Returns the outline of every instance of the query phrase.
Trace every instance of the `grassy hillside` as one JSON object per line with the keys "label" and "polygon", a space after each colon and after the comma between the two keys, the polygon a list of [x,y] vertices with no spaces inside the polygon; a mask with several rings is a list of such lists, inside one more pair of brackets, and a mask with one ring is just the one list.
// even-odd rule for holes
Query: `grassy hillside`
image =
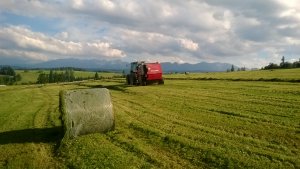
{"label": "grassy hillside", "polygon": [[[133,87],[124,85],[124,81],[105,80],[85,82],[77,85],[61,85],[57,84],[29,86],[25,85],[0,87],[0,152],[0,168],[157,168],[300,168],[300,136],[299,132],[300,110],[300,83],[278,82],[243,81],[205,80],[166,80],[164,85],[160,85]],[[60,143],[63,133],[61,125],[58,101],[58,95],[60,90],[80,88],[93,88],[95,87],[107,87],[111,92],[115,115],[116,125],[115,131],[104,134],[90,134]]]}

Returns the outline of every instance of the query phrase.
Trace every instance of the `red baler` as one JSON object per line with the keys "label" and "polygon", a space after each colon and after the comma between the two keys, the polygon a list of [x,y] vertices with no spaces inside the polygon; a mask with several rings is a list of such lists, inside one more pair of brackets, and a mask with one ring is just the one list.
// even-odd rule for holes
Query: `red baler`
{"label": "red baler", "polygon": [[127,84],[132,85],[145,85],[154,83],[163,84],[164,84],[164,81],[162,76],[163,72],[161,66],[161,64],[157,62],[153,63],[137,62],[132,62],[130,68],[130,73],[126,75]]}

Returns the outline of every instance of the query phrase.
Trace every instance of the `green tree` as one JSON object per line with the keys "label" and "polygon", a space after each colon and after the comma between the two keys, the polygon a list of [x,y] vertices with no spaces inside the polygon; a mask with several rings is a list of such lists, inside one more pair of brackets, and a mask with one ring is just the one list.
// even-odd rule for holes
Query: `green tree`
{"label": "green tree", "polygon": [[98,73],[99,72],[96,72],[94,78],[95,80],[99,80],[100,79]]}
{"label": "green tree", "polygon": [[273,63],[269,63],[269,65],[264,67],[264,69],[276,69],[280,68],[277,64]]}
{"label": "green tree", "polygon": [[235,71],[234,66],[235,65],[232,65],[231,70],[231,72]]}
{"label": "green tree", "polygon": [[16,74],[18,75],[14,76],[14,80],[17,81],[21,81],[22,78],[20,74]]}
{"label": "green tree", "polygon": [[37,82],[39,84],[44,84],[49,82],[49,75],[48,75],[44,73],[40,73],[38,77]]}
{"label": "green tree", "polygon": [[293,64],[288,62],[283,62],[285,63],[281,64],[281,68],[293,68]]}
{"label": "green tree", "polygon": [[300,60],[295,62],[293,64],[294,69],[295,68],[300,68]]}
{"label": "green tree", "polygon": [[57,76],[57,82],[64,82],[65,81],[65,77],[64,73],[58,73]]}
{"label": "green tree", "polygon": [[21,76],[20,74],[16,74],[13,68],[9,66],[5,66],[0,68],[0,84],[4,84],[11,85],[15,83],[16,81],[20,81],[21,80]]}
{"label": "green tree", "polygon": [[73,81],[75,81],[75,79],[74,70],[72,68],[70,71],[70,79],[71,83]]}
{"label": "green tree", "polygon": [[283,55],[281,60],[282,62],[280,63],[284,64],[285,62],[285,57]]}
{"label": "green tree", "polygon": [[0,78],[0,84],[11,85],[15,82],[14,77],[12,76],[5,75],[1,75]]}
{"label": "green tree", "polygon": [[50,70],[49,77],[49,83],[53,83],[54,81],[54,77],[53,70]]}
{"label": "green tree", "polygon": [[75,80],[74,71],[72,69],[69,69],[65,70],[65,71],[63,75],[63,80],[61,81],[70,82],[71,82]]}
{"label": "green tree", "polygon": [[16,74],[13,68],[9,66],[5,66],[0,69],[0,74],[2,75],[15,76]]}

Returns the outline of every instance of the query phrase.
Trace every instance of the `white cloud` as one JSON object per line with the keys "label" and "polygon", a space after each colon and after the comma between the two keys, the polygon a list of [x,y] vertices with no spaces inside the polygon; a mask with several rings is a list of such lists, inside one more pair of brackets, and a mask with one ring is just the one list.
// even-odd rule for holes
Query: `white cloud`
{"label": "white cloud", "polygon": [[115,9],[115,4],[110,0],[99,0],[98,2],[106,9],[110,11]]}
{"label": "white cloud", "polygon": [[111,44],[110,43],[102,42],[92,42],[94,43],[89,43],[85,44],[86,48],[85,46],[85,53],[89,53],[89,51],[94,54],[99,54],[104,55],[110,57],[124,57],[125,55],[126,54],[122,51],[117,49],[113,49]]}
{"label": "white cloud", "polygon": [[197,51],[199,48],[199,44],[189,39],[175,36],[170,36],[165,34],[152,32],[144,32],[136,31],[125,29],[118,29],[113,32],[113,33],[119,35],[119,34],[122,36],[114,37],[125,43],[126,41],[126,44],[124,44],[124,48],[130,49],[132,53],[147,53],[155,55],[160,55],[165,57],[166,53],[168,55],[173,55],[177,53],[176,55],[185,55],[189,52],[192,51]]}
{"label": "white cloud", "polygon": [[76,9],[81,9],[83,6],[83,2],[84,4],[83,0],[72,0],[72,7]]}
{"label": "white cloud", "polygon": [[[225,1],[211,0],[191,0],[187,1],[175,0],[159,0],[155,1],[149,0],[140,1],[124,0],[62,0],[22,1],[0,1],[0,19],[4,24],[0,24],[0,49],[7,51],[17,50],[21,52],[36,52],[50,59],[55,58],[63,58],[71,56],[78,57],[122,58],[126,60],[150,57],[165,61],[178,62],[216,61],[229,62],[237,65],[247,63],[254,66],[276,61],[277,56],[289,54],[294,57],[300,56],[299,50],[287,50],[291,46],[295,49],[300,48],[300,8],[298,0],[260,0],[247,1],[229,0]],[[10,18],[5,18],[7,13],[30,18],[27,27],[19,26],[6,27],[2,25],[17,24],[19,23],[10,23]],[[52,31],[33,29],[40,26],[38,22],[33,24],[34,19],[43,19],[48,20],[49,18],[55,21],[49,25]],[[261,51],[268,51],[265,49],[277,49],[279,50],[264,52],[269,56],[260,56]],[[28,57],[28,54],[23,56]]]}
{"label": "white cloud", "polygon": [[276,0],[277,2],[282,4],[289,8],[300,8],[299,5],[299,1],[297,0],[287,0],[289,1],[285,0]]}
{"label": "white cloud", "polygon": [[67,40],[69,37],[69,33],[65,31],[58,33],[55,35],[56,38],[61,39]]}
{"label": "white cloud", "polygon": [[187,49],[192,51],[196,51],[199,47],[199,45],[191,40],[187,39],[180,39],[180,42],[183,47]]}
{"label": "white cloud", "polygon": [[26,57],[24,58],[29,58],[34,60],[43,61],[47,61],[48,59],[49,58],[45,55],[41,53],[37,52],[26,51],[16,50],[0,49],[0,55],[2,56],[11,57],[22,58]]}
{"label": "white cloud", "polygon": [[[40,33],[34,32],[25,27],[16,26],[12,26],[8,27],[0,27],[0,41],[6,41],[10,46],[0,43],[0,49],[3,49],[7,55],[10,50],[12,55],[16,54],[20,55],[23,51],[25,57],[39,59],[44,60],[52,56],[59,57],[67,57],[71,56],[78,57],[84,57],[115,58],[120,58],[126,56],[124,52],[118,49],[114,48],[111,43],[98,41],[84,42],[80,42],[66,41],[62,39],[56,38]],[[38,52],[41,55],[37,55]],[[64,31],[62,34],[65,35]]]}

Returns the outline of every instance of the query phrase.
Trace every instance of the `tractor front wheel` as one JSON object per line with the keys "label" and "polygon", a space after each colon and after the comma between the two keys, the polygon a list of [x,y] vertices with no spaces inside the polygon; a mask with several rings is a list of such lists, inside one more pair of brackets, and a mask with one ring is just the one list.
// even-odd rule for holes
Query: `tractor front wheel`
{"label": "tractor front wheel", "polygon": [[158,84],[164,84],[164,80],[162,79],[160,80],[159,80]]}
{"label": "tractor front wheel", "polygon": [[126,81],[127,85],[130,85],[130,75],[126,75]]}

